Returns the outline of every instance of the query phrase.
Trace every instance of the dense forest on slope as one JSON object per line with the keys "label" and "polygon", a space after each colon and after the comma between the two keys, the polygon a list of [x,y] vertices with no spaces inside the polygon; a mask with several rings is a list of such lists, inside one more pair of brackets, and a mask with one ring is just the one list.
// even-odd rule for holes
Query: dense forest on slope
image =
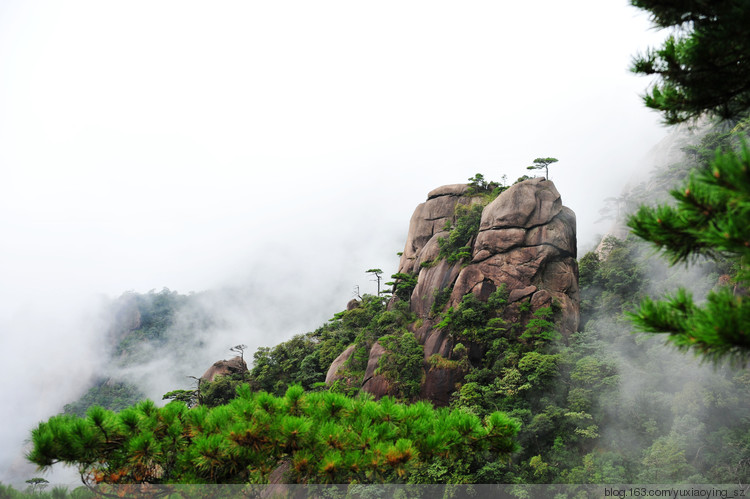
{"label": "dense forest on slope", "polygon": [[[459,369],[463,377],[441,417],[458,418],[441,430],[458,429],[457,440],[481,430],[494,419],[506,421],[513,441],[490,453],[464,440],[469,447],[455,454],[425,451],[423,437],[404,434],[384,443],[414,456],[407,467],[362,470],[362,454],[343,444],[320,442],[320,422],[290,413],[277,422],[260,418],[273,436],[303,428],[315,435],[299,443],[261,442],[268,453],[266,464],[254,467],[254,480],[268,480],[276,462],[287,460],[293,466],[308,456],[329,456],[312,468],[287,469],[284,480],[307,482],[388,480],[424,483],[743,483],[750,479],[750,374],[721,364],[711,369],[664,346],[662,338],[634,334],[625,314],[645,298],[689,281],[696,298],[729,281],[736,270],[728,260],[706,260],[687,267],[666,267],[641,240],[611,237],[580,259],[581,330],[567,338],[555,331],[553,309],[529,310],[519,324],[506,324],[496,318],[507,302],[507,293],[499,288],[486,302],[467,294],[457,308],[434,309],[440,325],[458,339],[452,359],[432,356],[429,369]],[[203,381],[197,390],[183,390],[170,396],[188,403],[171,402],[163,410],[144,402],[117,414],[90,408],[85,420],[55,419],[35,431],[35,438],[64,431],[65,425],[89,425],[88,438],[99,441],[96,432],[123,425],[158,425],[129,448],[163,448],[169,425],[158,431],[159,420],[180,421],[170,445],[177,446],[185,434],[208,439],[187,453],[195,461],[213,454],[217,468],[205,467],[196,474],[150,474],[149,481],[247,481],[248,456],[240,467],[229,443],[239,441],[233,423],[240,401],[279,408],[310,397],[338,397],[342,418],[351,416],[350,404],[370,404],[374,411],[428,411],[428,405],[393,405],[418,401],[423,359],[422,350],[411,332],[418,320],[409,309],[404,286],[414,286],[405,276],[397,276],[390,293],[381,297],[367,295],[317,330],[253,352],[250,371]],[[664,186],[708,162],[712,143],[732,144],[744,129],[744,124],[729,128],[719,127],[685,140],[683,158],[658,171],[650,182],[631,189],[618,200],[624,206],[636,206],[643,199],[664,199]],[[138,328],[120,332],[113,348],[115,358],[132,360],[140,342],[161,342],[176,309],[187,305],[190,298],[168,291],[132,296],[142,317]],[[388,397],[378,404],[359,390],[372,343],[378,342],[388,350],[378,369],[396,388],[395,402]],[[110,476],[84,465],[91,481],[139,481],[147,478],[109,458]],[[349,346],[355,350],[333,383],[324,384],[329,366]],[[99,386],[77,404],[79,414],[91,402],[119,409]],[[478,362],[462,350],[461,339],[483,342],[485,355]],[[33,458],[41,465],[52,450],[38,441]],[[355,428],[344,420],[335,419],[340,437]],[[85,465],[75,453],[68,458]],[[628,209],[620,209],[620,223]]]}

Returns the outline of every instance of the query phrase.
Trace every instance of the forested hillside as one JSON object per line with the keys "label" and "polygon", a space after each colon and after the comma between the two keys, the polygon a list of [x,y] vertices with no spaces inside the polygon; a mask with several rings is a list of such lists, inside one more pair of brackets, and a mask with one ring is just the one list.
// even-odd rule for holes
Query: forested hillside
{"label": "forested hillside", "polygon": [[[677,30],[659,49],[636,58],[633,70],[661,77],[644,99],[672,124],[702,117],[670,138],[680,152],[658,166],[649,179],[624,191],[608,209],[615,225],[597,248],[576,259],[575,215],[564,206],[554,184],[545,178],[521,178],[511,186],[476,175],[468,183],[435,188],[415,211],[399,267],[380,293],[381,268],[365,271],[378,279],[378,294],[359,296],[318,329],[254,351],[245,361],[246,345],[225,345],[240,356],[231,369],[218,362],[192,385],[174,386],[161,401],[140,400],[142,391],[134,379],[108,377],[97,381],[88,394],[33,430],[29,460],[44,469],[60,462],[77,466],[84,484],[273,483],[735,484],[744,489],[750,481],[750,387],[748,326],[750,157],[745,28],[750,9],[735,2],[690,2],[683,8],[666,1],[633,1],[650,12],[656,25]],[[107,333],[113,363],[132,375],[169,348],[184,353],[213,341],[206,333],[222,318],[206,314],[194,297],[165,292],[123,295],[115,307],[116,326]]]}
{"label": "forested hillside", "polygon": [[[254,351],[249,370],[200,382],[198,389],[180,389],[167,395],[176,400],[162,409],[143,402],[118,414],[91,408],[85,420],[57,417],[34,432],[36,446],[31,458],[43,466],[58,460],[78,462],[90,482],[232,482],[277,480],[305,482],[390,481],[433,483],[745,483],[750,476],[750,374],[723,364],[712,367],[664,346],[663,338],[634,333],[627,316],[645,296],[656,296],[686,281],[697,298],[730,281],[736,270],[727,260],[704,260],[688,267],[668,267],[641,240],[608,236],[597,250],[580,257],[581,328],[569,336],[555,330],[555,308],[523,309],[521,318],[514,325],[499,318],[508,303],[508,291],[500,287],[483,301],[469,292],[455,308],[439,301],[430,313],[438,327],[457,339],[450,355],[427,358],[413,333],[421,322],[408,306],[414,282],[399,274],[384,296],[365,295],[315,331]],[[729,129],[724,125],[686,136],[683,158],[656,171],[652,179],[622,194],[621,206],[635,206],[645,199],[664,199],[664,188],[710,160],[709,146],[718,142],[730,147],[745,130],[741,122]],[[166,291],[157,294],[128,296],[127,305],[140,313],[140,319],[114,335],[113,358],[131,362],[141,343],[157,343],[176,309],[191,299]],[[430,417],[419,387],[427,372],[449,368],[461,374],[446,407]],[[377,372],[390,382],[392,396],[377,402],[361,389],[369,351],[376,342],[386,350]],[[118,385],[104,383],[75,405],[79,414],[91,400],[119,411],[118,401],[106,398]],[[391,433],[417,413],[428,419],[440,418],[439,429],[415,429],[416,433]],[[63,448],[88,447],[94,460],[88,465],[76,451],[63,453],[52,435],[66,435]],[[326,385],[326,376],[334,360],[349,347],[353,352]],[[481,434],[502,427],[503,444],[494,444]],[[236,446],[256,448],[265,458],[237,455]],[[472,356],[461,341],[482,345],[482,357]],[[321,403],[332,420],[326,424],[311,410]],[[198,466],[190,471],[162,460],[188,460]],[[128,448],[127,453],[115,459],[110,446],[115,442]],[[372,426],[374,432],[368,445],[357,425]],[[360,411],[372,412],[371,419],[351,421]],[[122,434],[122,424],[141,431]],[[623,222],[628,209],[620,209],[618,222]],[[107,468],[92,464],[103,459]]]}

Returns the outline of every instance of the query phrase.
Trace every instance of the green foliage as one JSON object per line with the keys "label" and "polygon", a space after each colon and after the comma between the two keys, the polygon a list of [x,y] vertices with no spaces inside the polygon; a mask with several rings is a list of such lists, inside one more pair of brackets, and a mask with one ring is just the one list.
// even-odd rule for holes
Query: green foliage
{"label": "green foliage", "polygon": [[524,175],[520,177],[514,182],[514,186],[516,184],[524,181],[533,178],[533,177],[526,175]]}
{"label": "green foliage", "polygon": [[138,347],[146,343],[157,345],[163,344],[166,338],[166,331],[172,326],[176,312],[187,302],[188,297],[166,288],[157,293],[152,290],[147,294],[130,293],[122,296],[121,301],[131,303],[137,311],[139,319],[137,328],[132,330],[126,330],[115,348],[115,355],[127,358],[132,362],[138,354]]}
{"label": "green foliage", "polygon": [[431,306],[430,315],[435,316],[439,314],[444,308],[450,298],[453,290],[453,285],[442,288],[436,288],[434,291],[434,298],[433,302]]}
{"label": "green foliage", "polygon": [[469,177],[469,188],[472,189],[472,193],[484,191],[491,190],[489,181],[485,180],[484,174],[478,173],[473,177]]}
{"label": "green foliage", "polygon": [[[651,242],[665,253],[673,264],[687,261],[699,254],[714,258],[720,255],[729,256],[740,263],[735,280],[743,286],[750,284],[750,274],[745,265],[750,257],[750,233],[746,222],[750,214],[750,151],[745,145],[739,155],[732,152],[717,155],[711,165],[711,169],[699,171],[692,176],[684,189],[671,191],[677,205],[672,206],[664,205],[653,208],[643,206],[628,222],[634,234]],[[630,316],[642,331],[669,334],[670,341],[679,348],[693,351],[710,360],[730,359],[741,363],[750,358],[750,305],[743,295],[725,287],[709,294],[705,306],[695,305],[690,294],[682,290],[660,302],[645,298],[638,311]]]}
{"label": "green foliage", "polygon": [[56,486],[49,490],[45,490],[49,483],[46,479],[37,477],[25,481],[29,484],[25,491],[21,491],[17,490],[10,485],[5,485],[0,482],[0,498],[7,499],[26,499],[30,498],[43,499],[87,499],[96,497],[95,493],[82,486],[71,490],[62,486]]}
{"label": "green foliage", "polygon": [[[406,331],[406,326],[415,320],[409,309],[408,301],[398,300],[387,310],[384,298],[366,294],[355,308],[338,313],[324,326],[313,332],[297,336],[274,347],[261,347],[255,352],[249,382],[254,389],[267,391],[276,395],[282,395],[291,384],[298,384],[308,390],[320,387],[332,362],[350,345],[355,344],[355,352],[339,372],[339,381],[334,385],[334,389],[353,395],[359,390],[366,367],[370,348],[380,338],[390,334],[399,336]],[[407,274],[393,276],[405,281],[415,279]],[[406,294],[407,281],[397,292]]]}
{"label": "green foliage", "polygon": [[[315,382],[324,381],[324,372],[319,360],[318,343],[309,335],[296,335],[291,339],[272,348],[266,347],[260,347],[253,355],[253,366],[250,371],[253,386],[257,389],[280,395],[284,393],[290,384],[299,383],[309,390]],[[233,393],[233,388],[226,387],[225,393],[229,394]],[[239,382],[248,380],[235,380]]]}
{"label": "green foliage", "polygon": [[642,462],[644,468],[639,478],[645,482],[650,483],[658,483],[671,482],[682,476],[689,476],[693,474],[694,470],[688,463],[685,456],[684,439],[675,434],[658,438],[654,442],[645,452]]}
{"label": "green foliage", "polygon": [[77,401],[64,405],[64,413],[79,416],[83,416],[90,407],[95,406],[100,406],[110,410],[119,411],[140,401],[146,396],[134,385],[126,382],[115,381],[111,379],[101,378],[82,396]]}
{"label": "green foliage", "polygon": [[460,364],[457,360],[453,360],[447,359],[438,353],[437,353],[430,356],[427,360],[430,369],[455,369],[459,368]]}
{"label": "green foliage", "polygon": [[383,272],[381,269],[377,268],[372,268],[374,269],[369,269],[365,272],[371,274],[376,278],[374,279],[377,283],[377,296],[380,296],[381,292],[380,286],[381,284],[382,276]]}
{"label": "green foliage", "polygon": [[497,316],[503,310],[507,303],[508,293],[503,285],[490,295],[486,301],[479,300],[472,292],[463,296],[462,300],[457,308],[450,307],[443,315],[440,323],[435,327],[447,329],[456,339],[479,343],[488,343],[503,334],[507,328]]}
{"label": "green foliage", "polygon": [[523,355],[518,363],[518,368],[521,372],[526,374],[526,378],[530,383],[537,384],[541,384],[553,378],[558,373],[558,364],[560,360],[560,355],[555,355],[543,354],[537,351],[532,351]]}
{"label": "green foliage", "polygon": [[521,334],[520,339],[531,344],[535,347],[542,347],[559,337],[555,324],[549,320],[552,316],[554,311],[549,307],[538,308],[533,314],[531,318],[527,321],[524,332]]}
{"label": "green foliage", "polygon": [[197,390],[187,390],[179,389],[168,392],[162,396],[163,400],[177,401],[181,402],[185,404],[189,407],[193,407],[198,404],[199,396],[200,392]]}
{"label": "green foliage", "polygon": [[478,172],[474,177],[470,177],[469,179],[467,194],[471,196],[483,195],[491,200],[498,196],[501,193],[509,187],[505,185],[506,180],[506,176],[502,176],[502,182],[489,181],[485,179],[484,175]]}
{"label": "green foliage", "polygon": [[396,273],[390,277],[395,280],[384,284],[392,286],[392,294],[402,301],[409,302],[413,289],[417,286],[418,275],[409,273]]}
{"label": "green foliage", "polygon": [[39,491],[41,491],[45,489],[49,483],[49,481],[40,477],[37,477],[26,480],[26,483],[29,484],[29,489],[32,494],[36,494]]}
{"label": "green foliage", "polygon": [[304,393],[300,386],[290,387],[282,398],[263,393],[252,393],[246,385],[229,404],[211,409],[202,406],[191,409],[176,401],[158,409],[149,401],[117,414],[107,411],[90,412],[87,418],[54,416],[32,431],[33,448],[28,459],[43,468],[62,462],[78,466],[85,483],[254,483],[267,481],[271,471],[284,459],[292,463],[286,479],[296,483],[403,482],[413,476],[424,476],[439,463],[462,459],[469,471],[479,469],[487,459],[505,459],[518,448],[514,438],[520,427],[516,420],[497,412],[482,419],[461,411],[435,410],[428,404],[399,405],[386,397],[377,403],[366,397],[350,398],[331,392]]}
{"label": "green foliage", "polygon": [[[197,398],[201,404],[210,407],[214,407],[226,404],[230,401],[235,398],[237,388],[252,379],[249,373],[237,373],[222,376],[218,376],[212,381],[202,380],[200,383]],[[278,388],[283,385],[275,384],[275,387]]]}
{"label": "green foliage", "polygon": [[[670,28],[673,32],[660,48],[634,59],[633,72],[658,76],[659,81],[644,98],[646,105],[662,112],[666,123],[674,124],[707,114],[731,121],[746,117],[750,104],[749,68],[746,63],[750,50],[750,43],[745,33],[750,11],[747,2],[736,0],[713,2],[690,1],[677,4],[660,0],[633,0],[634,5],[651,13],[652,20],[659,28]],[[746,267],[750,244],[747,222],[750,206],[750,152],[745,144],[738,153],[726,147],[727,136],[712,136],[717,142],[689,151],[700,161],[714,156],[709,166],[692,174],[685,187],[671,192],[676,204],[641,208],[628,222],[634,233],[663,250],[672,263],[685,262],[702,255],[712,258],[727,256],[737,262],[736,282],[742,287],[747,287],[750,277]],[[691,296],[682,290],[660,302],[646,299],[631,317],[642,331],[668,333],[669,340],[680,349],[691,350],[712,361],[725,359],[744,364],[750,357],[750,337],[747,332],[750,306],[741,294],[724,289],[708,295],[706,306],[696,306]],[[746,128],[747,120],[737,125]]]}
{"label": "green foliage", "polygon": [[[534,414],[518,435],[522,445],[541,456],[543,462],[549,464],[548,474],[563,482],[582,483],[669,483],[720,482],[748,471],[738,466],[734,449],[747,448],[745,441],[750,423],[742,414],[750,405],[742,395],[748,387],[726,366],[698,375],[695,364],[664,349],[657,338],[625,334],[632,328],[622,312],[634,308],[646,293],[669,287],[673,281],[686,281],[685,269],[678,267],[667,268],[650,258],[643,242],[629,237],[626,241],[607,240],[601,258],[595,253],[586,254],[579,264],[584,330],[571,338],[569,345],[559,350],[558,377],[549,381],[564,387],[565,399],[554,396],[556,405],[563,411],[548,410]],[[718,273],[727,272],[722,262],[706,261],[694,264],[689,279],[697,294],[703,294],[716,284]],[[519,474],[528,480],[534,480],[534,467],[524,451]],[[540,437],[528,437],[526,431],[536,431]],[[549,430],[550,425],[566,432]],[[710,445],[711,455],[704,454]]]}
{"label": "green foliage", "polygon": [[578,261],[579,275],[579,286],[583,288],[596,284],[598,280],[600,280],[598,273],[601,264],[601,260],[596,252],[591,251],[586,254]]}
{"label": "green foliage", "polygon": [[385,348],[386,353],[381,356],[376,373],[385,377],[398,397],[407,400],[413,400],[419,395],[423,372],[424,352],[422,347],[411,332],[405,332],[399,336],[387,335],[382,337],[377,341]]}
{"label": "green foliage", "polygon": [[677,2],[662,0],[630,0],[633,5],[648,12],[656,28],[669,29],[673,32],[659,48],[650,50],[634,58],[631,71],[645,75],[655,75],[659,80],[644,97],[645,105],[663,113],[665,123],[674,124],[696,118],[706,113],[728,119],[744,115],[750,107],[750,68],[747,63],[750,52],[750,41],[746,35],[746,28],[750,22],[750,8],[744,0],[727,0],[711,2],[692,0]]}
{"label": "green foliage", "polygon": [[471,257],[471,243],[473,239],[478,233],[483,209],[483,205],[477,204],[469,206],[458,204],[456,207],[456,222],[453,226],[450,221],[446,222],[445,230],[449,231],[449,235],[444,238],[439,238],[438,243],[440,248],[438,258],[443,258],[452,263]]}
{"label": "green foliage", "polygon": [[[650,241],[665,252],[672,263],[683,262],[696,255],[714,257],[719,254],[729,254],[745,259],[750,253],[750,231],[744,222],[750,209],[750,150],[745,146],[739,154],[732,152],[716,155],[709,170],[699,171],[692,175],[686,186],[671,193],[676,202],[676,206],[641,207],[629,224],[636,235]],[[750,273],[739,276],[745,280],[750,277]]]}
{"label": "green foliage", "polygon": [[609,314],[619,314],[632,308],[632,304],[640,300],[645,294],[647,273],[652,271],[644,260],[643,253],[643,247],[632,237],[625,240],[621,240],[614,237],[607,237],[602,244],[602,250],[607,258],[601,259],[597,253],[592,251],[583,256],[579,262],[579,284],[581,288],[581,301],[582,323],[587,320],[592,310],[596,309],[603,313],[606,309]]}

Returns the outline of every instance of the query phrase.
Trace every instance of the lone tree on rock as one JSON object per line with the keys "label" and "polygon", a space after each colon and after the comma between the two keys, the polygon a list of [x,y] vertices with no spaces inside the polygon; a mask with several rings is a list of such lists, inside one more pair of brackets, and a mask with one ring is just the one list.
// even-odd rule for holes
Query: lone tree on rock
{"label": "lone tree on rock", "polygon": [[381,269],[378,268],[374,269],[370,269],[365,272],[369,273],[374,275],[375,279],[372,279],[377,282],[378,295],[379,297],[381,292],[380,289],[380,285],[382,278],[383,271]]}
{"label": "lone tree on rock", "polygon": [[242,360],[244,361],[244,350],[248,348],[247,345],[241,344],[230,348],[229,350],[236,353],[239,353]]}
{"label": "lone tree on rock", "polygon": [[548,173],[548,169],[549,165],[553,163],[558,162],[558,159],[550,157],[546,158],[538,158],[534,159],[534,165],[528,166],[527,169],[532,170],[545,169],[545,179],[548,180],[549,178]]}

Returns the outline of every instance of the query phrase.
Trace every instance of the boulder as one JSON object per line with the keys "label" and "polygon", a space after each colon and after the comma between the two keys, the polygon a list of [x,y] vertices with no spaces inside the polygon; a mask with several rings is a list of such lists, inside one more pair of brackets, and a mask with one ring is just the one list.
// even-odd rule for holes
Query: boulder
{"label": "boulder", "polygon": [[375,373],[382,355],[386,353],[386,349],[376,341],[370,351],[366,371],[363,382],[362,390],[375,396],[375,398],[380,398],[386,395],[390,395],[391,387],[387,379],[383,376]]}
{"label": "boulder", "polygon": [[533,178],[513,185],[485,207],[480,225],[480,231],[495,229],[517,227],[526,229],[549,223],[562,209],[561,197],[552,182],[543,178]]}
{"label": "boulder", "polygon": [[325,383],[330,384],[337,380],[343,378],[340,374],[340,370],[353,354],[356,348],[357,344],[353,344],[348,347],[333,361],[326,374]]}
{"label": "boulder", "polygon": [[353,299],[348,302],[346,307],[347,311],[351,311],[352,310],[360,307],[361,306],[360,301],[356,299]]}
{"label": "boulder", "polygon": [[436,294],[454,283],[461,270],[461,264],[458,262],[452,264],[443,259],[439,261],[436,265],[426,268],[422,268],[419,273],[417,284],[413,290],[410,302],[411,310],[419,317],[425,318],[429,316],[433,303],[435,302]]}
{"label": "boulder", "polygon": [[228,360],[221,360],[214,363],[200,378],[203,381],[213,382],[218,376],[223,376],[233,374],[240,374],[248,371],[247,365],[240,355]]}
{"label": "boulder", "polygon": [[456,382],[464,375],[458,369],[450,368],[435,368],[427,371],[424,382],[421,387],[420,398],[432,401],[435,406],[448,406],[450,399],[450,395],[455,389]]}

